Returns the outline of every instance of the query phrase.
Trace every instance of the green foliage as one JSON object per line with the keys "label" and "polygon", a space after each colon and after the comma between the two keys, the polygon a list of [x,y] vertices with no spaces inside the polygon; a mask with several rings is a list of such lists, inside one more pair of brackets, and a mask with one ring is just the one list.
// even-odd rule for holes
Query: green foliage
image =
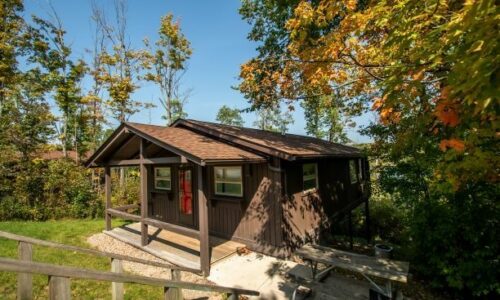
{"label": "green foliage", "polygon": [[288,126],[293,123],[293,119],[291,113],[288,111],[282,112],[279,106],[272,107],[268,107],[259,109],[256,112],[257,116],[256,120],[253,125],[262,130],[284,133],[288,132]]}
{"label": "green foliage", "polygon": [[132,204],[138,204],[140,201],[140,170],[136,167],[130,167],[124,168],[112,169],[112,199],[113,205],[118,206]]}
{"label": "green foliage", "polygon": [[337,104],[340,102],[335,97],[320,96],[312,97],[307,101],[301,102],[301,106],[303,107],[306,124],[306,133],[321,139],[325,139],[332,142],[345,143],[350,142],[344,130],[344,124],[345,122],[339,109]]}
{"label": "green foliage", "polygon": [[410,221],[414,243],[412,244],[416,270],[430,279],[433,286],[443,287],[444,283],[450,287],[463,292],[459,297],[485,296],[500,292],[498,256],[500,252],[498,241],[498,234],[500,209],[497,199],[499,193],[498,186],[477,186],[470,188],[476,191],[466,191],[455,194],[453,198],[446,199],[435,197],[431,197],[428,202],[419,203],[414,209],[413,217]]}
{"label": "green foliage", "polygon": [[64,216],[68,216],[78,218],[94,218],[102,215],[102,204],[93,190],[90,180],[90,171],[81,166],[77,165],[71,160],[61,159],[63,160],[54,160],[49,162],[47,172],[44,179],[44,191],[47,197],[46,201],[50,204],[65,206],[69,209]]}
{"label": "green foliage", "polygon": [[150,48],[150,52],[146,57],[148,68],[153,69],[145,75],[146,80],[156,83],[160,88],[161,94],[160,103],[165,110],[165,114],[161,117],[167,121],[167,125],[172,124],[177,118],[183,118],[187,116],[183,109],[185,103],[189,92],[185,95],[181,95],[180,90],[180,83],[183,73],[187,67],[187,62],[192,54],[192,49],[189,41],[184,35],[181,30],[179,21],[174,21],[173,14],[167,14],[161,18],[161,22],[159,32],[159,38],[152,48],[147,38],[145,41],[146,46]]}
{"label": "green foliage", "polygon": [[0,220],[18,219],[31,220],[40,220],[55,219],[67,217],[84,218],[94,218],[102,215],[103,208],[102,201],[98,198],[91,185],[89,171],[70,160],[62,159],[63,160],[44,161],[36,160],[17,170],[15,177],[10,179],[13,184],[11,196],[5,196],[0,199]]}
{"label": "green foliage", "polygon": [[244,125],[244,122],[241,116],[241,112],[240,110],[236,108],[232,109],[229,107],[225,105],[223,105],[219,110],[217,114],[216,119],[219,123],[227,125],[235,126],[239,126],[240,127]]}

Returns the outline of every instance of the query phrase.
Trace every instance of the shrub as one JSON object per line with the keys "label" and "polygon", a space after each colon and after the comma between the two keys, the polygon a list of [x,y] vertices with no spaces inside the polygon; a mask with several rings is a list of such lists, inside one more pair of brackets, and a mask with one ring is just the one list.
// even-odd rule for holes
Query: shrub
{"label": "shrub", "polygon": [[411,221],[412,243],[414,267],[420,274],[426,276],[433,286],[441,288],[452,288],[456,293],[458,298],[471,298],[475,296],[492,296],[500,293],[499,270],[500,266],[498,254],[500,253],[498,228],[500,227],[499,221],[500,209],[498,201],[498,186],[476,186],[474,191],[456,192],[454,197],[444,198],[433,197],[426,202],[419,203],[416,207]]}
{"label": "shrub", "polygon": [[129,167],[127,168],[119,168],[113,169],[112,176],[112,197],[114,206],[118,206],[139,203],[140,201],[140,173],[137,167]]}
{"label": "shrub", "polygon": [[48,163],[47,175],[45,179],[44,188],[46,199],[50,207],[61,207],[70,211],[65,212],[56,210],[54,217],[59,217],[68,216],[79,218],[95,217],[102,214],[102,205],[92,187],[89,171],[85,168],[81,166],[75,165],[73,161],[69,160],[55,160]]}
{"label": "shrub", "polygon": [[103,216],[103,206],[101,201],[92,186],[89,171],[70,160],[61,159],[50,161],[35,160],[24,165],[19,165],[13,180],[12,195],[3,197],[0,201],[0,220],[18,219],[31,220],[38,220],[55,219],[67,217],[82,218],[91,218]]}
{"label": "shrub", "polygon": [[405,213],[403,209],[396,206],[389,194],[371,199],[370,204],[370,230],[373,238],[400,245],[406,242],[408,237],[408,226]]}

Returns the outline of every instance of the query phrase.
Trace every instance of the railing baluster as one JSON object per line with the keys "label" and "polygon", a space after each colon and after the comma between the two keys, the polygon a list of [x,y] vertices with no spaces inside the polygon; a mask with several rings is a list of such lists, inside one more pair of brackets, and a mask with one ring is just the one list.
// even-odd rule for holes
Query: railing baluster
{"label": "railing baluster", "polygon": [[[26,273],[18,273],[17,278],[17,300],[31,300],[32,298],[33,285],[32,274]],[[28,243],[24,242],[18,242],[18,254],[19,260],[28,261],[32,261],[32,245]]]}
{"label": "railing baluster", "polygon": [[[112,282],[112,299],[115,300],[123,300],[124,296],[124,287],[123,283]],[[111,271],[115,273],[121,273],[123,272],[123,268],[122,261],[118,259],[112,259],[111,262]]]}
{"label": "railing baluster", "polygon": [[53,276],[49,276],[49,299],[52,300],[70,300],[71,298],[70,282],[70,278],[65,277]]}

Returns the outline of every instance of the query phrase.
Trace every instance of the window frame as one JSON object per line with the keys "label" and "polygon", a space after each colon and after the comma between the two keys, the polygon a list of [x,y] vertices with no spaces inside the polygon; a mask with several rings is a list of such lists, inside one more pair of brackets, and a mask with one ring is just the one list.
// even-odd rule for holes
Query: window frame
{"label": "window frame", "polygon": [[[318,168],[318,164],[316,163],[303,163],[302,166],[302,189],[304,194],[306,194],[312,192],[317,191],[319,187],[319,181]],[[315,171],[314,176],[315,182],[315,186],[311,188],[307,189],[305,189],[304,184],[306,180],[304,178],[304,166],[306,166],[307,165],[314,165]],[[307,179],[310,180],[312,179]]]}
{"label": "window frame", "polygon": [[[231,166],[214,166],[213,169],[213,194],[216,196],[230,197],[243,198],[244,194],[244,181],[243,166],[239,165],[233,165]],[[217,176],[216,174],[218,169],[239,169],[240,173],[240,181],[238,182],[234,182],[221,180],[217,180]],[[241,184],[241,193],[237,194],[234,193],[220,192],[217,189],[217,184],[220,183]]]}
{"label": "window frame", "polygon": [[[349,175],[350,184],[353,185],[353,184],[357,184],[360,180],[358,177],[359,167],[359,159],[349,159],[348,165]],[[355,164],[354,165],[354,168],[351,168],[351,163]],[[354,171],[354,174],[351,173]],[[353,181],[353,177],[354,175],[354,179]]]}
{"label": "window frame", "polygon": [[[154,188],[158,190],[164,190],[171,191],[172,189],[172,168],[168,166],[163,166],[165,167],[154,167],[153,170],[153,174]],[[157,176],[157,170],[161,169],[169,169],[169,173],[170,175],[169,177],[165,176]],[[161,180],[170,182],[168,187],[158,187],[156,182]]]}

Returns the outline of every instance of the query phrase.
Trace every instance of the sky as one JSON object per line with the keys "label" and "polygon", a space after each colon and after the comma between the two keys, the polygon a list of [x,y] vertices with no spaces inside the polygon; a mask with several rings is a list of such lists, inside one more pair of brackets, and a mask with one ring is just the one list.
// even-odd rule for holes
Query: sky
{"label": "sky", "polygon": [[[240,0],[128,0],[127,26],[130,42],[133,48],[143,47],[143,38],[148,37],[150,41],[156,40],[161,16],[171,12],[180,21],[182,31],[191,43],[193,53],[182,81],[183,88],[192,90],[185,108],[189,118],[206,121],[215,121],[218,109],[223,105],[243,109],[250,105],[237,90],[232,88],[238,84],[239,66],[256,54],[256,43],[247,40],[247,35],[250,30],[250,25],[243,21],[238,13]],[[66,40],[72,47],[74,58],[84,58],[88,56],[87,50],[93,46],[93,34],[91,17],[91,0],[53,0],[51,1],[67,32]],[[132,97],[136,100],[154,102],[158,107],[142,111],[130,117],[130,121],[163,125],[165,121],[161,119],[161,107],[158,102],[159,90],[153,83],[141,82],[139,90]],[[33,14],[47,19],[50,8],[48,0],[25,0],[25,16]],[[305,134],[305,124],[303,112],[298,104],[293,114],[294,122],[289,128],[290,133]],[[360,135],[355,128],[347,128],[347,135],[355,143],[367,142],[368,138]],[[104,9],[105,13],[113,14],[113,0],[95,0],[96,3]],[[255,120],[255,113],[242,114],[246,126],[252,127]],[[367,124],[370,116],[363,116],[356,120],[358,124]],[[84,83],[83,89],[88,89],[88,83]]]}

